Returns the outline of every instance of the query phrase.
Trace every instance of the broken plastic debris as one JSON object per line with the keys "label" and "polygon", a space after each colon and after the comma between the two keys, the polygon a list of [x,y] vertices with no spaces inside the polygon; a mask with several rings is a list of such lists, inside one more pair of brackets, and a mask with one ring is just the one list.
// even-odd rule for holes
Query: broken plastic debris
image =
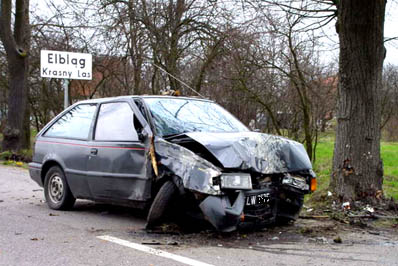
{"label": "broken plastic debris", "polygon": [[370,213],[373,213],[374,212],[374,208],[369,205],[368,205],[363,209],[366,211]]}
{"label": "broken plastic debris", "polygon": [[275,236],[276,237],[272,237],[270,240],[276,241],[274,240],[279,240],[279,237]]}
{"label": "broken plastic debris", "polygon": [[324,243],[328,243],[328,241],[326,237],[316,237],[316,242]]}
{"label": "broken plastic debris", "polygon": [[342,204],[342,208],[345,210],[350,210],[350,202],[345,202]]}
{"label": "broken plastic debris", "polygon": [[341,244],[342,242],[342,240],[340,236],[337,236],[337,237],[333,239],[334,243],[336,243]]}
{"label": "broken plastic debris", "polygon": [[369,234],[376,235],[380,235],[380,232],[376,231],[368,231]]}
{"label": "broken plastic debris", "polygon": [[333,195],[332,192],[328,191],[327,194],[328,197],[331,197]]}
{"label": "broken plastic debris", "polygon": [[152,242],[143,242],[140,244],[145,245],[162,245],[162,243],[158,242],[153,240]]}
{"label": "broken plastic debris", "polygon": [[309,212],[313,211],[313,208],[311,208],[306,211]]}

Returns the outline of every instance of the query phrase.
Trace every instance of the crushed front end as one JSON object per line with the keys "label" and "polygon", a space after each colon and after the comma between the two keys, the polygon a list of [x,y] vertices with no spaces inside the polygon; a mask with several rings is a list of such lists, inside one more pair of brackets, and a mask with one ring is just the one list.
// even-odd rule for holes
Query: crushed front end
{"label": "crushed front end", "polygon": [[[279,222],[293,221],[297,218],[303,204],[304,195],[311,192],[311,181],[316,177],[312,171],[305,171],[293,174],[287,173],[283,174],[269,175],[237,173],[235,174],[228,173],[229,176],[234,175],[236,180],[240,176],[249,176],[251,181],[251,189],[248,187],[235,189],[230,187],[226,188],[221,185],[222,196],[208,196],[200,203],[200,208],[208,221],[218,230],[223,232],[227,232],[235,230],[240,227],[262,227]],[[222,176],[215,178],[215,185],[219,184]]]}
{"label": "crushed front end", "polygon": [[[303,204],[304,195],[315,189],[315,175],[308,157],[302,144],[275,136],[250,132],[225,134],[211,133],[204,134],[198,133],[192,133],[182,134],[165,140],[160,138],[155,141],[155,148],[160,169],[160,176],[172,175],[181,181],[179,186],[181,194],[193,195],[196,207],[205,219],[211,223],[218,231],[227,232],[233,231],[241,227],[252,226],[261,227],[278,222],[286,222],[296,219]],[[189,209],[195,209],[194,205]]]}

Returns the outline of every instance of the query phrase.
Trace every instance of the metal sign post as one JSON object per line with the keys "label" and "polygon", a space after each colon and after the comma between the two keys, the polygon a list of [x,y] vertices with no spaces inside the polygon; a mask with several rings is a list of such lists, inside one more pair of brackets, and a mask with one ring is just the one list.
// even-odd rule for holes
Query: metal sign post
{"label": "metal sign post", "polygon": [[63,84],[64,86],[64,109],[66,109],[69,105],[69,80],[67,79],[65,79]]}
{"label": "metal sign post", "polygon": [[69,103],[69,94],[68,90],[69,84],[69,79],[90,80],[92,79],[92,55],[83,53],[76,53],[59,51],[41,50],[40,71],[42,77],[51,78],[55,78],[64,79],[64,108],[68,107]]}

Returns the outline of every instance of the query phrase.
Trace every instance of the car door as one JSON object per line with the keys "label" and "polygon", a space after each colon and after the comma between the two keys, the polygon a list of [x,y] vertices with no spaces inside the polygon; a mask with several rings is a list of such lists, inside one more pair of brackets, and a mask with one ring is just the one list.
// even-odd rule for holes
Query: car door
{"label": "car door", "polygon": [[145,138],[140,138],[136,128],[138,124],[141,130],[141,123],[139,122],[130,102],[126,101],[119,101],[117,102],[108,102],[100,104],[89,152],[87,168],[88,166],[87,178],[90,189],[94,199],[101,200],[121,202],[130,201],[144,201],[150,199],[151,183],[151,177],[147,174],[148,164],[148,159],[146,155],[149,148],[149,141],[145,141]]}
{"label": "car door", "polygon": [[39,157],[38,160],[44,163],[48,161],[55,161],[61,165],[66,176],[67,181],[73,195],[80,198],[90,198],[90,192],[86,180],[86,170],[87,154],[89,150],[89,134],[94,123],[94,117],[97,107],[96,103],[88,104],[80,104],[73,107],[62,115],[53,123],[43,130],[45,132],[39,136],[36,141],[37,142],[35,154]]}

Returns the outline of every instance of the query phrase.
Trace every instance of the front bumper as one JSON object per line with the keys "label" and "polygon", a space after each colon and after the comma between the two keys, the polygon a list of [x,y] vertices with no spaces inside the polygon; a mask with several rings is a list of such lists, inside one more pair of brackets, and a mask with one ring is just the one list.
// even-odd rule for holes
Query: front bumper
{"label": "front bumper", "polygon": [[216,230],[223,232],[229,232],[249,226],[262,227],[275,223],[279,217],[295,220],[301,208],[304,193],[278,188],[273,187],[262,189],[255,189],[247,191],[238,191],[236,196],[227,195],[219,196],[208,196],[199,206],[206,219],[214,226]]}
{"label": "front bumper", "polygon": [[[259,190],[241,191],[237,192],[238,194],[234,200],[231,200],[231,197],[227,195],[221,196],[208,196],[199,206],[206,219],[219,231],[224,232],[230,232],[235,230],[247,222],[252,223],[265,225],[274,222],[276,218],[276,212],[277,208],[275,193],[272,189],[257,189]],[[260,203],[255,201],[257,196],[262,197],[267,194],[267,197]]]}

